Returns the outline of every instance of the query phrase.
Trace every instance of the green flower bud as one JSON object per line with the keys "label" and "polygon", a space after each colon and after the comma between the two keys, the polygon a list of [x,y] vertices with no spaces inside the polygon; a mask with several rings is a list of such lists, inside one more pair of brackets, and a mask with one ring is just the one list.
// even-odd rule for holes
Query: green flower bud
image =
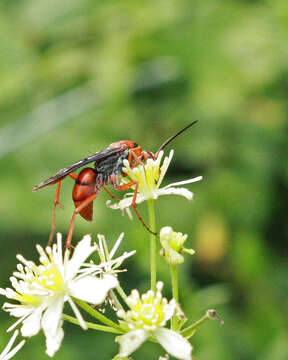
{"label": "green flower bud", "polygon": [[160,255],[164,257],[167,262],[172,265],[176,265],[184,262],[184,258],[182,254],[185,252],[192,255],[196,252],[192,249],[187,249],[183,247],[183,245],[187,239],[187,234],[183,235],[182,233],[178,232],[174,232],[172,228],[168,226],[161,228],[160,235],[160,241],[163,248],[160,251]]}

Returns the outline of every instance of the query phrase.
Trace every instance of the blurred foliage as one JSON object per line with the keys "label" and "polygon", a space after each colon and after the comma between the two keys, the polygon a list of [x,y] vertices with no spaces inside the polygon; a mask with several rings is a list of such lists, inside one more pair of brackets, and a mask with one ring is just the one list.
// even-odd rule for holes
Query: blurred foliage
{"label": "blurred foliage", "polygon": [[[45,245],[49,235],[54,191],[53,186],[32,194],[32,187],[63,167],[105,147],[110,143],[122,139],[132,139],[148,150],[155,151],[164,140],[191,121],[198,118],[198,124],[174,142],[175,156],[167,182],[203,175],[204,181],[190,186],[195,192],[195,202],[191,204],[182,199],[165,197],[157,202],[158,226],[170,225],[177,231],[190,234],[186,247],[194,247],[197,252],[182,268],[181,280],[183,308],[190,319],[199,319],[207,308],[215,307],[226,323],[222,328],[214,321],[202,326],[192,339],[197,359],[284,360],[288,358],[287,337],[288,294],[287,275],[287,160],[288,26],[288,5],[286,0],[197,1],[181,0],[114,1],[74,0],[67,1],[3,0],[0,4],[0,157],[1,171],[0,184],[1,286],[8,286],[8,277],[16,267],[15,254],[20,252],[29,258],[36,257],[35,243]],[[129,272],[121,277],[126,289],[136,286],[140,289],[148,289],[148,234],[138,221],[133,222],[106,208],[107,194],[102,193],[94,203],[94,222],[89,223],[77,218],[74,241],[86,233],[104,233],[111,243],[124,230],[127,238],[121,250],[137,249],[137,253],[127,264]],[[66,323],[64,343],[54,359],[110,359],[118,348],[110,335],[81,331]],[[71,193],[73,182],[68,179],[63,184],[61,199],[66,209],[57,213],[57,229],[66,234],[73,208]],[[28,340],[24,348],[15,358],[29,358],[46,359],[43,335]],[[136,353],[136,359],[156,358],[159,348],[147,344]],[[7,342],[5,331],[14,320],[1,313],[1,345]],[[160,258],[159,278],[169,282],[166,265]],[[145,206],[141,205],[138,210],[147,218]],[[171,294],[168,283],[165,288],[167,297]]]}

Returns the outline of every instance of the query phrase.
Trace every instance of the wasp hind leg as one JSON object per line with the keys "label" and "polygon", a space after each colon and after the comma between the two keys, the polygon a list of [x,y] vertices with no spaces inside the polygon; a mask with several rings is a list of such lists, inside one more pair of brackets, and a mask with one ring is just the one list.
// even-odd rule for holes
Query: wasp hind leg
{"label": "wasp hind leg", "polygon": [[79,213],[92,202],[93,202],[96,197],[98,196],[98,192],[95,192],[95,193],[91,195],[87,198],[75,209],[71,219],[70,226],[69,228],[65,246],[66,248],[70,248],[71,246],[72,238],[74,227],[76,215]]}

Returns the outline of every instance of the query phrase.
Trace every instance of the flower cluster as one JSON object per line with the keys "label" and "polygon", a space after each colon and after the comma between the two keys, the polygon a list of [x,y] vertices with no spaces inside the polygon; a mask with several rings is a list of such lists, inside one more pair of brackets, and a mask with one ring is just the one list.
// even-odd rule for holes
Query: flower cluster
{"label": "flower cluster", "polygon": [[[12,288],[0,289],[0,294],[13,301],[4,303],[3,309],[18,319],[7,331],[10,331],[20,325],[22,337],[30,337],[43,331],[46,339],[46,352],[51,358],[58,351],[64,336],[63,321],[66,320],[78,325],[85,330],[89,328],[118,334],[119,352],[114,359],[126,359],[146,341],[158,342],[167,353],[159,359],[168,359],[170,355],[181,360],[192,360],[192,346],[188,340],[194,333],[199,321],[182,330],[186,319],[179,303],[177,273],[176,266],[184,261],[183,253],[193,254],[194,250],[183,247],[188,237],[166,225],[160,232],[161,254],[170,266],[173,298],[169,301],[162,295],[163,283],[156,280],[156,234],[151,230],[151,289],[141,295],[135,288],[128,297],[120,285],[118,277],[119,273],[125,271],[121,266],[124,260],[135,254],[135,251],[125,252],[121,255],[115,256],[124,236],[123,232],[109,251],[105,236],[98,233],[98,243],[92,242],[91,235],[86,235],[76,246],[74,250],[66,249],[63,253],[61,234],[57,234],[57,243],[44,249],[38,245],[36,247],[39,254],[39,264],[27,260],[21,255],[16,256],[20,263],[10,279]],[[128,210],[130,206],[149,200],[149,205],[161,195],[180,195],[192,202],[193,192],[180,186],[202,180],[201,176],[161,187],[164,178],[173,156],[173,150],[171,150],[168,157],[163,158],[162,150],[155,159],[149,158],[134,168],[127,160],[123,160],[123,176],[119,177],[121,184],[133,184],[134,193],[128,193],[119,202],[107,205],[113,209]],[[9,360],[24,344],[24,339],[10,352],[11,347],[18,333],[18,329],[0,356],[0,360]],[[104,313],[105,308],[99,311],[94,307],[104,303],[112,305],[112,309],[116,310],[117,322],[110,320]],[[86,322],[80,312],[79,307],[98,319],[97,323]],[[63,314],[65,302],[69,304],[74,317]],[[207,313],[203,322],[209,318],[216,318],[217,314]],[[149,210],[150,221],[155,214],[150,205]],[[96,261],[96,253],[100,259]]]}
{"label": "flower cluster", "polygon": [[59,348],[63,338],[64,334],[62,327],[63,321],[62,317],[64,302],[69,303],[80,326],[84,329],[88,328],[73,299],[74,298],[82,300],[95,305],[102,303],[105,299],[109,291],[118,285],[118,281],[116,277],[110,274],[104,274],[102,278],[85,274],[78,273],[84,262],[97,248],[96,244],[91,245],[91,237],[87,234],[77,245],[71,257],[70,250],[65,250],[64,257],[62,253],[62,246],[61,235],[57,234],[57,244],[54,244],[52,248],[47,247],[45,252],[40,245],[36,246],[40,256],[38,265],[31,261],[28,261],[23,257],[19,255],[17,257],[22,264],[18,264],[17,270],[10,279],[13,288],[0,289],[0,293],[10,299],[19,303],[5,303],[3,309],[12,315],[20,319],[7,330],[9,331],[15,328],[18,324],[22,323],[21,334],[29,337],[37,334],[42,329],[46,338],[46,351],[49,356],[53,356]]}
{"label": "flower cluster", "polygon": [[176,303],[174,298],[169,303],[162,295],[161,291],[163,287],[163,283],[158,281],[156,294],[151,290],[140,296],[138,290],[133,290],[131,294],[126,301],[130,309],[126,313],[122,310],[118,311],[117,315],[124,320],[121,326],[125,329],[127,326],[129,330],[125,335],[120,336],[117,341],[120,345],[119,357],[127,357],[132,353],[152,335],[168,353],[178,359],[185,360],[191,359],[192,346],[187,340],[178,333],[164,327],[174,314],[176,309]]}
{"label": "flower cluster", "polygon": [[[161,150],[156,160],[148,159],[147,162],[136,167],[132,168],[127,160],[122,161],[124,162],[123,172],[127,175],[121,179],[123,183],[127,183],[134,181],[138,183],[138,191],[136,199],[136,205],[150,199],[156,200],[159,196],[166,195],[180,195],[191,201],[193,200],[193,193],[187,189],[174,187],[195,182],[202,180],[202,176],[170,184],[162,188],[160,188],[173,156],[174,152],[175,151],[171,150],[168,157],[165,157],[161,166],[161,162],[164,152]],[[108,206],[113,209],[119,209],[123,210],[131,206],[133,199],[133,193],[128,193],[124,199],[117,203],[111,204],[108,201]]]}

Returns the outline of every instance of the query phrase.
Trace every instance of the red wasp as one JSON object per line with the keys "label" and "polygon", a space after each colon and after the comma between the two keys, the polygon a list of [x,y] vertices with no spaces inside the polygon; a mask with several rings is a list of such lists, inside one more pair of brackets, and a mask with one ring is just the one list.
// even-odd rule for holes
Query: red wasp
{"label": "red wasp", "polygon": [[[149,151],[142,150],[140,146],[133,141],[129,140],[124,140],[110,144],[106,149],[100,151],[58,171],[57,173],[33,188],[34,192],[45,186],[57,183],[56,194],[54,200],[54,205],[51,231],[48,244],[49,246],[53,241],[55,229],[56,209],[57,205],[63,207],[59,202],[60,190],[62,180],[68,175],[75,180],[72,195],[73,200],[76,208],[72,216],[67,238],[66,243],[66,248],[70,248],[76,215],[79,213],[82,217],[88,221],[92,221],[93,213],[93,200],[97,197],[101,187],[113,198],[118,200],[104,185],[112,185],[116,190],[123,191],[128,189],[135,185],[133,200],[131,206],[139,219],[148,231],[152,232],[144,222],[136,207],[136,199],[138,187],[138,183],[133,181],[120,185],[119,177],[127,175],[123,171],[123,160],[128,159],[131,168],[135,167],[150,158],[156,159],[160,151],[164,149],[167,145],[179,135],[198,121],[194,121],[188,125],[164,142],[155,154]],[[75,170],[94,161],[94,168],[89,167],[82,169],[78,175],[74,173]]]}

